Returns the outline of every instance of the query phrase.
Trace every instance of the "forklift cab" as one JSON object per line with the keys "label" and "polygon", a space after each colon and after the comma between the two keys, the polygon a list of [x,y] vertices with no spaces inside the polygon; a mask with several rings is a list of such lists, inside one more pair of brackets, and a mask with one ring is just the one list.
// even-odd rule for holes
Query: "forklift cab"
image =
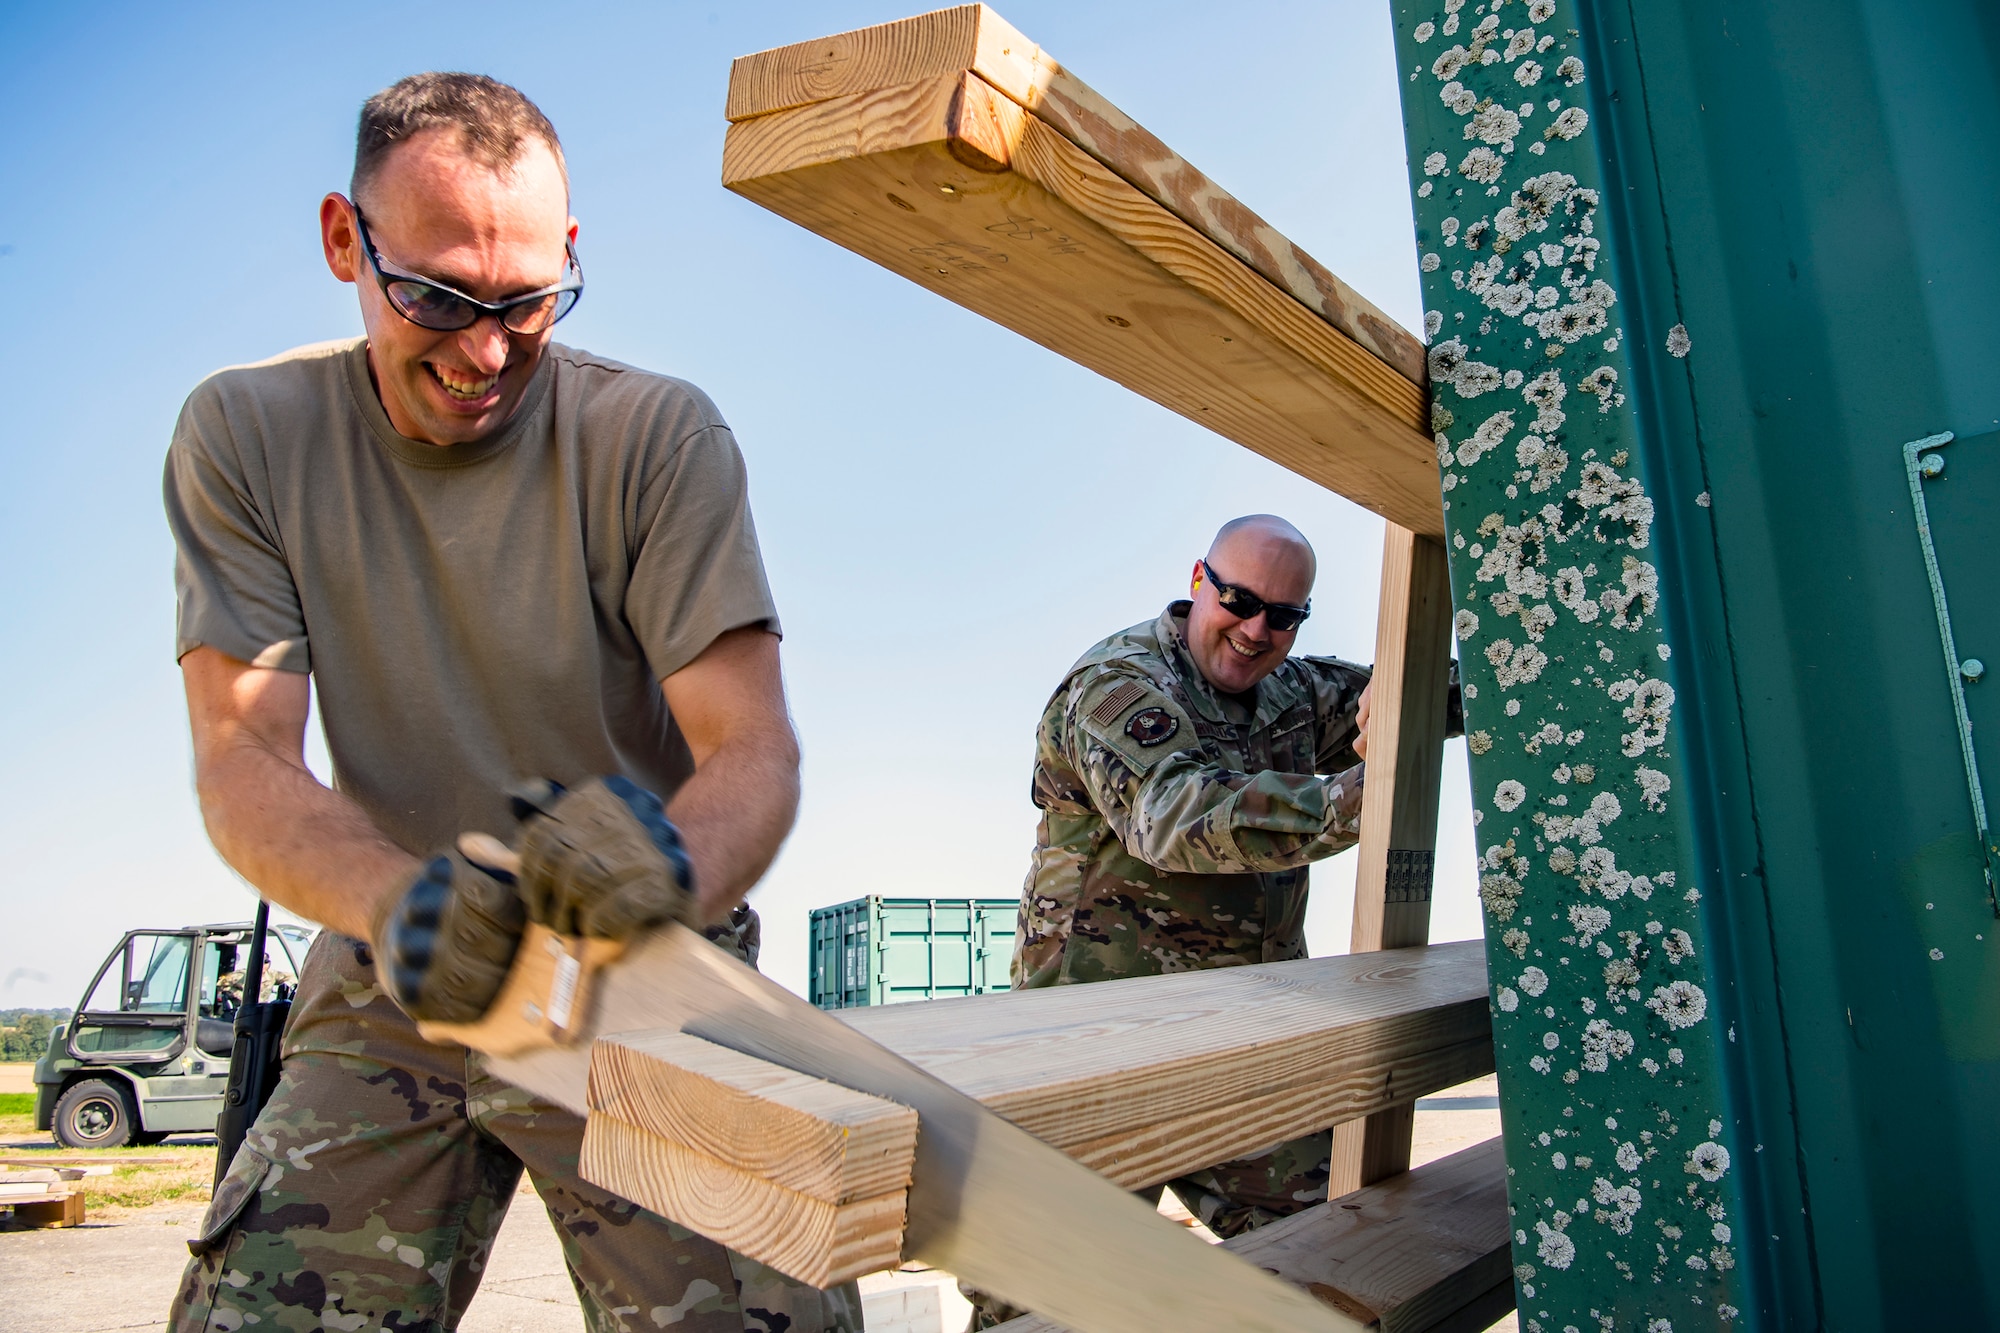
{"label": "forklift cab", "polygon": [[[221,1109],[253,927],[247,922],[165,930],[130,930],[110,953],[73,1016],[36,1068],[37,1125],[73,1148],[160,1141],[167,1133],[212,1130]],[[314,932],[295,924],[278,924],[270,928],[260,999],[290,999]]]}

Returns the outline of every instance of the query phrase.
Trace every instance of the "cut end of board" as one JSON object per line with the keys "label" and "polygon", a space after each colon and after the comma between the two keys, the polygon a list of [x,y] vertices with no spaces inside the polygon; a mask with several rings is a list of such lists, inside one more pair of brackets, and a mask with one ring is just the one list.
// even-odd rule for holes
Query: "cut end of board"
{"label": "cut end of board", "polygon": [[679,1032],[636,1032],[601,1038],[592,1049],[587,1126],[581,1168],[583,1178],[806,1283],[824,1287],[899,1263],[918,1128],[918,1114],[907,1106],[845,1088]]}

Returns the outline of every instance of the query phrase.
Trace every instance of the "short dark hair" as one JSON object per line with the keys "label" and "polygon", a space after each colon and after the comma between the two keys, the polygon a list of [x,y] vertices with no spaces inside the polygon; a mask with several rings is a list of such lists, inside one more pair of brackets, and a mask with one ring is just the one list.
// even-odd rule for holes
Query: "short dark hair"
{"label": "short dark hair", "polygon": [[553,153],[567,189],[568,179],[563,151],[553,125],[534,103],[514,87],[484,75],[453,72],[427,72],[407,76],[368,99],[361,107],[350,193],[357,201],[363,188],[379,170],[389,151],[399,143],[430,129],[455,130],[461,150],[496,171],[514,164],[529,139],[540,139]]}

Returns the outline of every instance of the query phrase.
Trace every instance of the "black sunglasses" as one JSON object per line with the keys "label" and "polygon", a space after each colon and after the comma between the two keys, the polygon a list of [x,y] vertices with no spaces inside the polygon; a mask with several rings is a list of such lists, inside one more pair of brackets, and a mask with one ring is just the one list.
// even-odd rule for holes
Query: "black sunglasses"
{"label": "black sunglasses", "polygon": [[1218,577],[1204,559],[1201,563],[1204,574],[1215,589],[1218,604],[1236,618],[1248,621],[1262,612],[1270,629],[1276,632],[1290,631],[1310,616],[1310,601],[1304,607],[1266,601],[1247,589],[1226,583]]}
{"label": "black sunglasses", "polygon": [[497,303],[483,302],[435,280],[395,268],[385,263],[375,248],[357,204],[354,211],[358,234],[387,300],[402,317],[421,327],[437,331],[455,331],[467,328],[490,314],[511,334],[532,335],[541,333],[566,316],[579,300],[585,282],[573,244],[566,241],[567,262],[574,276],[558,284]]}

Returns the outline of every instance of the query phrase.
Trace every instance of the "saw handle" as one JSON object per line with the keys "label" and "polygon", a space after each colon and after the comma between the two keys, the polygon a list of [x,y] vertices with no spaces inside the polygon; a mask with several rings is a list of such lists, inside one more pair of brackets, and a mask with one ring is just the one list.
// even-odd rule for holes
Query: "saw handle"
{"label": "saw handle", "polygon": [[[625,941],[562,935],[539,923],[527,923],[515,959],[498,995],[481,1019],[470,1023],[421,1022],[418,1029],[426,1039],[459,1043],[490,1055],[515,1055],[538,1048],[570,1045],[589,1028],[588,1017],[598,972],[625,952]],[[473,863],[518,876],[521,858],[497,838],[483,833],[465,833],[458,840],[459,851]]]}
{"label": "saw handle", "polygon": [[498,870],[519,878],[521,857],[497,837],[483,832],[468,832],[460,835],[457,844],[459,852],[476,865]]}

